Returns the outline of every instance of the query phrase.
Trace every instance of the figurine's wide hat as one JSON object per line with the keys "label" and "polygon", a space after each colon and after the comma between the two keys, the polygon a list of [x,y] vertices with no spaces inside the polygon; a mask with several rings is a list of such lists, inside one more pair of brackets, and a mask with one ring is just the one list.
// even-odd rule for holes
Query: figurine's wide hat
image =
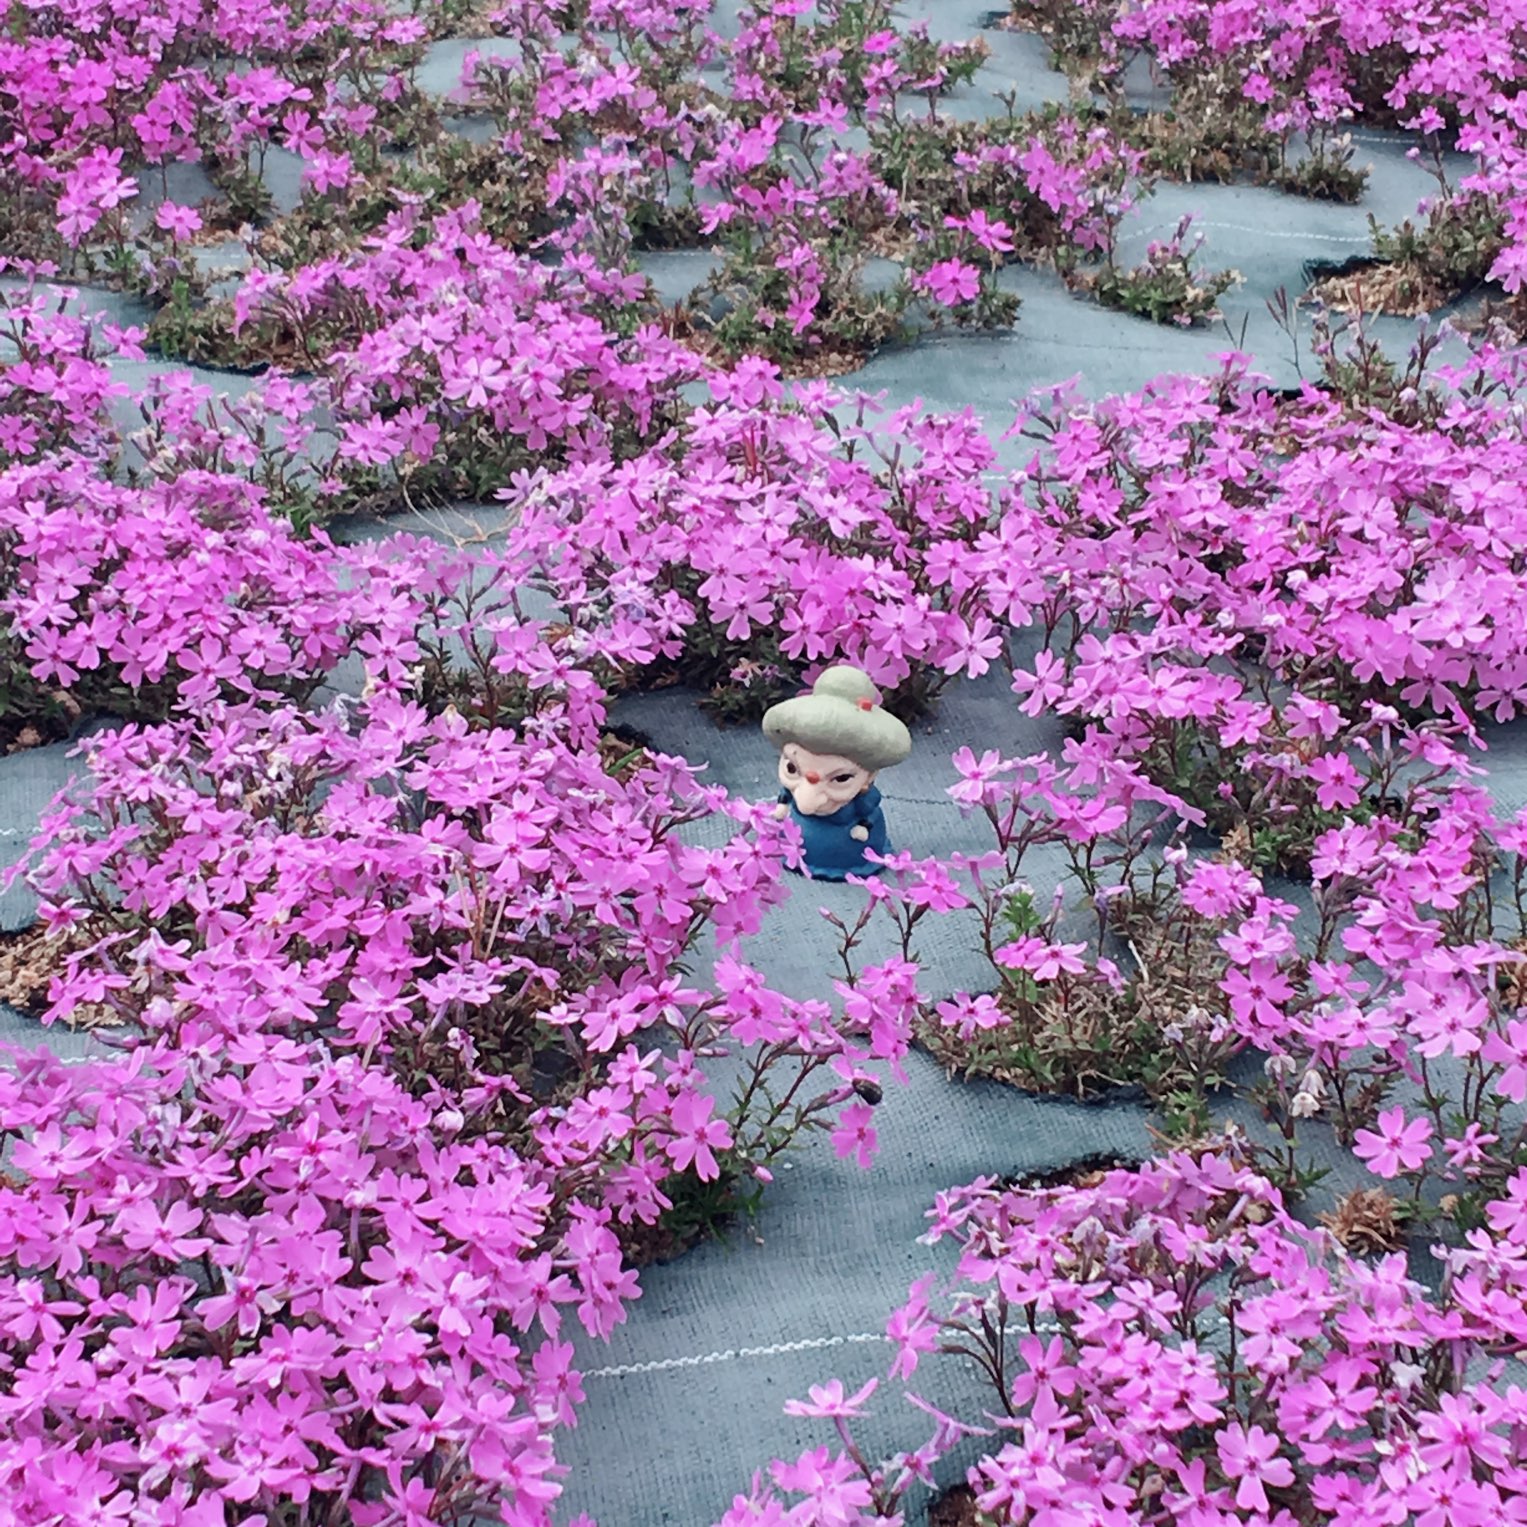
{"label": "figurine's wide hat", "polygon": [[816,753],[846,757],[872,773],[899,763],[909,756],[912,742],[907,727],[879,704],[878,692],[866,673],[853,666],[841,665],[826,668],[816,680],[811,693],[775,704],[763,715],[762,728],[766,737],[779,750],[791,742]]}

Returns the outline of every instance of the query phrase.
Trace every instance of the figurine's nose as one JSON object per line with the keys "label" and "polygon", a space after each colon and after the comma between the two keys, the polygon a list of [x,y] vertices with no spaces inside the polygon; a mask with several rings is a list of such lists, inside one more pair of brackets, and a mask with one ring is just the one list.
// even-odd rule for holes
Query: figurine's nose
{"label": "figurine's nose", "polygon": [[814,786],[820,784],[820,775],[812,772],[807,772],[804,777],[808,783]]}

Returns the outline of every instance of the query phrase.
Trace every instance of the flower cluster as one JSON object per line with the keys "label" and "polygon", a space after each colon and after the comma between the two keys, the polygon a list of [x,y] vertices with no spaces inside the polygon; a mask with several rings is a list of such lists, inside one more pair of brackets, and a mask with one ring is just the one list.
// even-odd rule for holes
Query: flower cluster
{"label": "flower cluster", "polygon": [[1481,1285],[1461,1268],[1436,1296],[1407,1275],[1402,1256],[1362,1262],[1288,1217],[1275,1190],[1228,1152],[1168,1157],[1145,1168],[1108,1172],[1094,1186],[1001,1191],[985,1180],[941,1197],[926,1240],[955,1239],[961,1260],[941,1297],[930,1273],[888,1321],[892,1381],[908,1381],[940,1353],[968,1360],[980,1383],[984,1425],[907,1394],[936,1424],[925,1447],[873,1464],[853,1441],[852,1426],[875,1384],[846,1399],[840,1385],[824,1385],[786,1409],[832,1420],[842,1444],[776,1463],[722,1518],[723,1527],[901,1521],[900,1502],[961,1441],[989,1436],[991,1452],[967,1472],[974,1506],[992,1523],[1065,1522],[1087,1527],[1181,1522],[1190,1527],[1262,1527],[1274,1523],[1388,1524],[1400,1520],[1508,1520],[1521,1509],[1522,1392],[1464,1383],[1469,1364],[1515,1348],[1519,1316],[1480,1303]]}
{"label": "flower cluster", "polygon": [[257,488],[244,479],[197,471],[131,488],[102,477],[89,462],[56,457],[0,472],[0,611],[35,680],[77,690],[81,703],[100,710],[121,704],[137,714],[226,695],[309,697],[344,657],[408,616],[411,595],[407,574],[369,586],[344,586],[345,569],[325,536],[301,541],[286,520],[270,515]]}
{"label": "flower cluster", "polygon": [[6,291],[0,304],[0,341],[8,351],[0,372],[0,468],[41,458],[63,447],[83,458],[110,460],[120,448],[119,433],[111,415],[111,404],[127,390],[112,378],[109,358],[142,359],[139,332],[89,320],[71,308],[66,292],[38,290],[25,270],[21,292]]}
{"label": "flower cluster", "polygon": [[[273,528],[247,482],[191,476],[145,490],[107,489],[35,516],[16,542],[38,571],[14,606],[39,668],[81,696],[84,642],[140,712],[158,685],[176,719],[102,734],[89,745],[91,785],[46,818],[30,873],[45,926],[76,940],[53,989],[52,1017],[101,1003],[121,1020],[120,1057],[77,1068],[14,1056],[0,1100],[8,1236],[0,1247],[0,1360],[15,1377],[0,1467],[21,1520],[87,1520],[119,1501],[147,1520],[305,1502],[350,1502],[357,1521],[495,1510],[504,1521],[543,1522],[559,1489],[553,1437],[581,1398],[560,1307],[604,1337],[638,1291],[631,1254],[660,1219],[724,1212],[802,1128],[833,1125],[867,1166],[875,1146],[865,1104],[876,1063],[904,1055],[915,1001],[906,970],[862,970],[841,1008],[777,995],[735,953],[779,891],[780,830],[768,813],[699,788],[682,761],[604,748],[599,639],[523,618],[472,559],[409,540],[349,551]],[[738,1046],[752,1058],[746,1100],[720,1109],[696,1061]],[[363,666],[364,697],[300,708],[342,653]],[[723,947],[715,992],[692,989],[680,965],[703,930]],[[717,809],[737,820],[722,848],[689,847],[678,829]],[[16,468],[17,504],[35,500],[35,468]],[[65,542],[80,550],[72,586],[60,561]],[[91,1404],[77,1398],[88,1373],[101,1381]]]}
{"label": "flower cluster", "polygon": [[70,0],[33,25],[17,24],[0,47],[0,203],[9,237],[29,241],[25,253],[53,253],[50,235],[77,247],[110,219],[119,245],[128,233],[117,214],[146,184],[145,170],[200,159],[226,178],[257,172],[267,149],[279,145],[301,153],[343,152],[362,142],[373,154],[393,136],[374,103],[379,98],[396,109],[428,29],[421,20],[367,0],[340,0],[315,6],[233,6],[188,1],[167,8],[105,6],[98,0]]}
{"label": "flower cluster", "polygon": [[541,582],[583,630],[620,623],[646,629],[651,647],[671,657],[686,652],[713,658],[706,683],[735,666],[726,656],[768,642],[772,658],[795,673],[835,656],[860,664],[886,689],[902,688],[911,703],[926,703],[956,674],[980,675],[1002,656],[998,624],[986,612],[1004,584],[1016,586],[999,619],[1027,618],[1020,598],[1025,572],[1002,566],[1002,548],[990,532],[994,500],[982,480],[993,466],[993,449],[974,417],[877,419],[862,405],[854,422],[840,424],[833,413],[841,399],[823,387],[786,405],[775,367],[756,360],[711,378],[714,404],[692,411],[681,454],[667,445],[610,468],[595,462],[535,473],[509,500],[517,512],[503,555],[523,579]]}
{"label": "flower cluster", "polygon": [[[991,1521],[1246,1523],[1509,1520],[1522,1515],[1522,1397],[1494,1365],[1525,1340],[1527,822],[1489,804],[1476,747],[1527,704],[1527,455],[1519,358],[1484,345],[1457,371],[1322,334],[1319,375],[1295,395],[1269,392],[1244,364],[1096,403],[1053,391],[1022,411],[1033,459],[1005,479],[980,420],[899,410],[782,373],[847,365],[911,314],[1007,323],[1004,263],[1043,260],[1112,301],[1182,321],[1214,300],[1181,230],[1132,273],[1113,266],[1120,219],[1173,163],[1159,123],[1122,112],[1124,72],[1143,57],[1169,82],[1195,174],[1216,154],[1305,190],[1343,183],[1335,132],[1355,112],[1455,138],[1478,166],[1418,233],[1515,291],[1527,246],[1519,22],[1470,0],[1406,7],[1160,0],[1017,6],[1103,99],[969,124],[942,110],[985,53],[896,23],[888,0],[758,0],[725,43],[693,0],[514,0],[492,18],[512,47],[466,63],[459,101],[492,141],[451,134],[412,73],[454,5],[412,15],[365,0],[151,7],[72,0],[16,12],[0,51],[0,721],[109,715],[125,724],[89,744],[90,783],[47,815],[28,872],[62,956],[49,1017],[87,1005],[121,1020],[105,1057],[77,1067],[17,1054],[0,1078],[0,1488],[19,1523],[550,1521],[580,1390],[569,1329],[607,1336],[638,1292],[637,1262],[747,1204],[791,1138],[824,1127],[840,1157],[872,1162],[878,1080],[914,1039],[1024,1084],[1086,1093],[1138,1081],[1181,1137],[1201,1134],[1235,1057],[1260,1053],[1274,1141],[1255,1160],[1197,1151],[1058,1191],[959,1189],[936,1212],[962,1256],[947,1298],[922,1283],[890,1324],[899,1381],[941,1346],[976,1360],[998,1425],[968,1481]],[[995,668],[1025,714],[1065,723],[1061,757],[962,750],[952,799],[991,824],[993,851],[946,862],[895,857],[844,940],[845,975],[805,1001],[772,990],[743,947],[779,899],[792,831],[609,726],[610,693],[672,671],[760,706],[837,659],[860,663],[904,712]],[[940,1411],[927,1447],[872,1465],[847,1426],[870,1398],[829,1381],[793,1409],[837,1422],[841,1444],[773,1465],[728,1522],[885,1521],[977,1423]],[[1439,1293],[1292,1222],[1279,1195],[1308,1183],[1303,1132],[1328,1124],[1353,1153],[1368,1202],[1447,1235]],[[141,360],[145,334],[76,316],[47,258],[158,302],[155,343],[271,369],[234,402],[175,374],[126,396],[107,360]],[[502,545],[447,552],[410,538],[346,548],[313,524],[322,515],[458,496],[506,505]],[[913,948],[923,918],[970,910],[993,974],[980,992],[922,991]],[[673,309],[656,303],[635,254],[710,240],[717,272]],[[230,297],[210,299],[197,248],[241,227],[251,265]],[[297,207],[276,218],[258,171],[277,148],[305,160]],[[202,205],[138,206],[194,160],[218,188]],[[898,957],[854,971],[847,956],[872,916],[900,929]],[[737,1103],[712,1093],[705,1063],[738,1054]]]}
{"label": "flower cluster", "polygon": [[235,327],[277,325],[324,365],[323,383],[309,408],[327,405],[335,444],[328,464],[335,479],[411,478],[420,464],[432,464],[437,478],[450,470],[447,486],[488,498],[518,470],[559,455],[602,462],[630,453],[673,423],[679,389],[700,371],[695,356],[646,325],[621,338],[599,316],[613,295],[596,279],[561,279],[526,257],[495,244],[482,227],[482,208],[472,200],[426,221],[413,208],[392,217],[364,254],[319,261],[292,275],[257,271],[245,280],[233,302]]}
{"label": "flower cluster", "polygon": [[[1521,20],[1479,3],[1421,5],[1401,13],[1383,5],[1275,4],[1253,10],[1235,0],[1088,0],[1081,4],[1014,0],[1014,21],[1044,33],[1063,68],[1126,111],[1125,76],[1140,61],[1172,89],[1171,109],[1143,135],[1152,163],[1164,171],[1226,178],[1247,167],[1289,190],[1352,201],[1360,194],[1365,174],[1352,167],[1351,123],[1366,120],[1411,130],[1438,173],[1440,196],[1431,204],[1417,259],[1452,289],[1487,278],[1518,294],[1524,273],[1522,136],[1509,105],[1524,78]],[[1476,171],[1455,187],[1443,171],[1437,149],[1450,138],[1459,150],[1476,155]],[[1454,234],[1472,221],[1479,232],[1459,240]]]}

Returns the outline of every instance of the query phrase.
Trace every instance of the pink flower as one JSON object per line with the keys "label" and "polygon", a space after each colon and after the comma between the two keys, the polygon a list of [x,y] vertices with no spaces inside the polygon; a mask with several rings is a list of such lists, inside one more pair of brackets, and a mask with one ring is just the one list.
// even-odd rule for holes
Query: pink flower
{"label": "pink flower", "polygon": [[1034,935],[1027,935],[996,949],[992,957],[999,966],[1027,971],[1037,981],[1051,981],[1062,973],[1083,974],[1087,967],[1081,956],[1087,949],[1086,943],[1054,944]]}
{"label": "pink flower", "polygon": [[1259,1426],[1245,1428],[1239,1423],[1230,1423],[1215,1438],[1222,1468],[1230,1480],[1239,1481],[1234,1502],[1240,1509],[1266,1512],[1270,1509],[1264,1486],[1287,1487],[1294,1482],[1293,1468],[1287,1460],[1278,1457],[1279,1439]]}
{"label": "pink flower", "polygon": [[1455,1138],[1448,1138],[1443,1141],[1443,1149],[1449,1164],[1452,1168],[1464,1171],[1466,1175],[1472,1175],[1471,1169],[1485,1161],[1485,1147],[1498,1142],[1500,1136],[1485,1131],[1477,1121],[1471,1121],[1466,1126],[1462,1134]]}
{"label": "pink flower", "polygon": [[809,1401],[787,1400],[783,1408],[785,1414],[798,1417],[834,1419],[855,1417],[863,1414],[862,1406],[878,1387],[879,1379],[872,1378],[851,1396],[845,1397],[843,1381],[834,1378],[824,1385],[812,1385],[809,1390]]}
{"label": "pink flower", "polygon": [[987,672],[992,661],[999,657],[1004,641],[986,616],[978,616],[971,626],[960,620],[953,621],[953,634],[946,638],[949,648],[948,655],[941,665],[946,673],[964,672],[969,678],[976,678]]}
{"label": "pink flower", "polygon": [[1238,701],[1225,707],[1225,718],[1220,730],[1220,742],[1227,748],[1247,744],[1254,744],[1259,740],[1262,730],[1272,718],[1272,707]]}
{"label": "pink flower", "polygon": [[348,153],[331,153],[325,150],[318,150],[303,174],[303,181],[320,194],[333,190],[339,190],[349,185],[353,177],[352,160]]}
{"label": "pink flower", "polygon": [[936,1005],[939,1022],[945,1027],[955,1029],[963,1039],[970,1039],[978,1033],[1005,1026],[1011,1021],[992,995],[984,993],[974,996],[961,993]]}
{"label": "pink flower", "polygon": [[836,1129],[832,1133],[831,1138],[836,1154],[841,1159],[854,1155],[860,1168],[867,1169],[872,1165],[877,1146],[877,1133],[872,1124],[873,1111],[868,1104],[853,1104],[843,1110]]}
{"label": "pink flower", "polygon": [[990,219],[984,211],[977,209],[965,217],[946,216],[945,223],[946,228],[968,231],[982,247],[993,253],[1008,253],[1013,251],[1012,230],[1005,221]]}
{"label": "pink flower", "polygon": [[1235,862],[1202,859],[1192,865],[1187,882],[1181,888],[1180,895],[1185,905],[1207,918],[1224,918],[1243,910],[1260,890],[1260,881],[1252,872]]}
{"label": "pink flower", "polygon": [[936,1280],[930,1272],[911,1286],[907,1304],[893,1313],[886,1325],[886,1338],[898,1350],[890,1372],[893,1378],[908,1378],[916,1370],[921,1356],[937,1351],[941,1339],[939,1325],[929,1316],[928,1295]]}
{"label": "pink flower", "polygon": [[952,259],[936,263],[917,279],[917,284],[939,302],[950,307],[974,300],[978,296],[980,288],[979,271],[961,261]]}
{"label": "pink flower", "polygon": [[1332,810],[1356,806],[1361,797],[1362,779],[1351,761],[1344,754],[1316,756],[1307,766],[1307,774],[1317,783],[1316,800],[1322,809]]}
{"label": "pink flower", "polygon": [[778,1487],[806,1495],[813,1510],[808,1519],[795,1512],[796,1520],[808,1520],[847,1527],[865,1520],[861,1513],[872,1501],[870,1485],[854,1462],[848,1457],[834,1454],[825,1445],[801,1454],[793,1464],[778,1460],[771,1465],[771,1472]]}
{"label": "pink flower", "polygon": [[127,1247],[177,1263],[200,1255],[211,1243],[206,1237],[191,1234],[201,1226],[202,1212],[183,1202],[172,1203],[162,1212],[152,1202],[139,1202],[124,1208],[118,1216],[114,1227]]}
{"label": "pink flower", "polygon": [[1034,675],[1017,672],[1011,683],[1015,693],[1027,695],[1021,710],[1030,717],[1039,715],[1065,697],[1067,676],[1064,662],[1047,651],[1040,651],[1034,658]]}
{"label": "pink flower", "polygon": [[1433,1153],[1427,1142],[1433,1131],[1431,1120],[1421,1116],[1406,1124],[1403,1108],[1396,1107],[1379,1114],[1377,1132],[1359,1128],[1354,1135],[1354,1152],[1379,1176],[1387,1179],[1419,1168]]}
{"label": "pink flower", "polygon": [[1486,1213],[1491,1229],[1499,1236],[1514,1245],[1527,1245],[1527,1169],[1518,1169],[1505,1185],[1505,1194],[1487,1206]]}
{"label": "pink flower", "polygon": [[1025,1336],[1018,1341],[1016,1352],[1024,1367],[1013,1380],[1010,1398],[1015,1406],[1026,1407],[1041,1397],[1048,1399],[1055,1395],[1066,1397],[1075,1392],[1079,1377],[1078,1368],[1068,1361],[1065,1341],[1057,1335],[1047,1343],[1037,1336]]}
{"label": "pink flower", "polygon": [[194,208],[170,202],[164,202],[158,208],[155,217],[156,225],[177,240],[187,238],[202,227],[201,215]]}
{"label": "pink flower", "polygon": [[676,1170],[685,1170],[692,1165],[701,1182],[719,1178],[720,1168],[713,1151],[730,1147],[733,1135],[724,1120],[710,1118],[714,1108],[714,1099],[692,1091],[685,1091],[675,1100],[669,1117],[675,1132],[664,1148]]}

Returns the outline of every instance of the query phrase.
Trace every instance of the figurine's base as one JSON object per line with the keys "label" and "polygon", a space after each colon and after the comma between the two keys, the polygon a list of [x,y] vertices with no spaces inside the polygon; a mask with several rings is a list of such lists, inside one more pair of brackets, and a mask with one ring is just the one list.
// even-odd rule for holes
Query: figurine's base
{"label": "figurine's base", "polygon": [[867,863],[850,868],[836,867],[815,868],[808,865],[802,868],[786,866],[790,873],[817,881],[844,882],[849,875],[860,876],[875,876],[882,873],[884,865]]}

